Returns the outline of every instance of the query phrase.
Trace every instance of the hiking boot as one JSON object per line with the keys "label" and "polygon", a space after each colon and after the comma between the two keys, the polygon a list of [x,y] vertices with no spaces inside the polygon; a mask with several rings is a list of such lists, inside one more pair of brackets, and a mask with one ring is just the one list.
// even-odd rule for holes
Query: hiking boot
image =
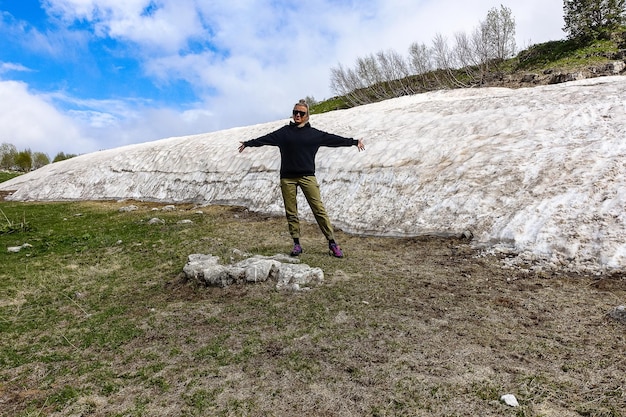
{"label": "hiking boot", "polygon": [[331,255],[338,258],[343,258],[343,253],[340,247],[335,243],[331,243],[330,245],[329,243],[329,251],[330,255]]}
{"label": "hiking boot", "polygon": [[294,246],[290,254],[290,256],[299,256],[303,251],[302,246],[301,248],[300,244],[294,244]]}

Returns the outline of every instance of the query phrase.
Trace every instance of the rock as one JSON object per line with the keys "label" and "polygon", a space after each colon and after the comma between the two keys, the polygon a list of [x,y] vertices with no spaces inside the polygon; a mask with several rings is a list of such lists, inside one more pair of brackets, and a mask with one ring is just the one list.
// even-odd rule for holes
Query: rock
{"label": "rock", "polygon": [[8,247],[7,249],[9,253],[18,253],[23,249],[28,248],[32,248],[33,246],[27,243],[24,244],[20,246]]}
{"label": "rock", "polygon": [[269,259],[278,261],[282,263],[288,263],[295,264],[300,263],[300,261],[297,257],[293,257],[286,254],[274,254],[276,255],[268,256],[256,255],[252,258],[259,259]]}
{"label": "rock", "polygon": [[511,394],[506,394],[501,396],[501,401],[508,405],[512,407],[519,407],[519,404],[515,396]]}
{"label": "rock", "polygon": [[606,64],[605,71],[614,75],[618,75],[626,69],[626,64],[622,61],[616,61]]}
{"label": "rock", "polygon": [[280,269],[280,262],[269,259],[250,258],[236,263],[233,267],[233,272],[241,271],[238,275],[241,280],[249,283],[264,282],[270,279],[276,280]]}
{"label": "rock", "polygon": [[319,268],[312,268],[305,264],[281,264],[279,271],[278,283],[276,284],[277,289],[290,289],[296,291],[300,290],[303,285],[307,285],[311,283],[319,283],[323,282],[324,276],[323,271]]}
{"label": "rock", "polygon": [[568,82],[572,81],[581,80],[586,78],[585,75],[581,72],[578,72],[574,73],[558,73],[554,75],[553,76],[548,83],[552,84],[556,84]]}
{"label": "rock", "polygon": [[117,211],[121,212],[130,212],[138,210],[138,207],[135,205],[129,205],[131,206],[126,206],[122,207]]}
{"label": "rock", "polygon": [[226,267],[219,264],[219,257],[210,255],[194,254],[188,256],[188,261],[183,270],[187,278],[194,279],[206,285],[224,287],[232,284],[234,280],[230,275]]}
{"label": "rock", "polygon": [[202,254],[193,254],[188,256],[188,261],[183,270],[186,277],[200,282],[205,285],[224,287],[235,284],[265,282],[269,280],[276,281],[276,289],[297,291],[308,288],[312,284],[318,284],[324,281],[324,272],[319,268],[313,268],[304,264],[283,263],[276,259],[283,259],[280,254],[274,257],[254,256],[230,265],[221,265],[220,260],[217,256]]}
{"label": "rock", "polygon": [[152,218],[146,223],[150,225],[157,224],[165,224],[165,221],[162,219],[156,218]]}
{"label": "rock", "polygon": [[626,306],[622,305],[620,305],[612,310],[609,314],[609,316],[615,319],[624,323],[626,323]]}

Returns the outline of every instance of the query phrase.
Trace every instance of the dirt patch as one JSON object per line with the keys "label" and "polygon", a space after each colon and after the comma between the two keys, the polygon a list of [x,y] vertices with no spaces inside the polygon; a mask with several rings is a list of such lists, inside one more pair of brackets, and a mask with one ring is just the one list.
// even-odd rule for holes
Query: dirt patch
{"label": "dirt patch", "polygon": [[[161,321],[166,330],[152,336],[166,344],[163,333],[174,340],[185,340],[192,328],[196,344],[182,349],[188,356],[212,346],[210,355],[198,363],[173,361],[164,370],[167,377],[190,381],[197,372],[208,372],[195,391],[211,398],[204,412],[286,416],[292,415],[339,416],[369,415],[594,416],[622,416],[626,403],[622,388],[626,359],[622,352],[625,326],[606,314],[617,305],[626,302],[626,280],[620,275],[599,278],[566,274],[535,275],[504,267],[500,259],[474,251],[467,241],[427,237],[408,239],[368,238],[338,234],[347,256],[343,261],[328,258],[314,226],[306,226],[302,261],[322,266],[326,273],[326,283],[309,294],[276,294],[270,285],[232,287],[225,289],[202,288],[180,280],[171,282],[167,289],[171,311],[185,326],[171,327],[171,315]],[[257,226],[284,227],[282,219],[261,216],[241,209],[228,209],[221,214],[230,231],[247,239],[259,238]],[[517,410],[501,403],[500,396],[514,393],[521,405]],[[183,395],[180,391],[164,394],[175,404]],[[153,344],[152,351],[163,348],[145,340],[136,341],[143,347]],[[225,360],[231,355],[244,355],[246,359]],[[253,356],[244,354],[252,345]]]}
{"label": "dirt patch", "polygon": [[7,196],[11,195],[14,191],[4,191],[0,190],[0,201],[4,201]]}

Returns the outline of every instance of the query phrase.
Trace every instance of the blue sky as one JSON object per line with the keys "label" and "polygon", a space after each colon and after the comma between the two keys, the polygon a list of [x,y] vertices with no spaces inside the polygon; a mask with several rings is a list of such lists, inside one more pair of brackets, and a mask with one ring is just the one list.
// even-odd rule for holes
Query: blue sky
{"label": "blue sky", "polygon": [[492,8],[504,5],[510,8],[516,21],[518,48],[545,41],[563,39],[562,0],[495,1],[433,0],[310,0],[298,2],[279,0],[42,0],[0,0],[0,143],[12,143],[18,148],[44,152],[53,157],[57,152],[84,153],[169,137],[200,133],[288,118],[293,103],[308,95],[320,100],[333,96],[329,87],[330,69],[340,64],[351,67],[356,58],[390,48],[406,56],[412,42],[430,44],[437,33],[452,38],[456,32],[471,32]]}

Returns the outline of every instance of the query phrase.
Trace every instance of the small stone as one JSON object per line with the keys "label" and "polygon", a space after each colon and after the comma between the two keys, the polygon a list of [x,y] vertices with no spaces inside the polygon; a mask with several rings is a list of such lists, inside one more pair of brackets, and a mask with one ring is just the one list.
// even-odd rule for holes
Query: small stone
{"label": "small stone", "polygon": [[622,305],[616,307],[608,314],[613,318],[624,323],[626,323],[626,306]]}
{"label": "small stone", "polygon": [[138,210],[138,207],[135,205],[131,205],[129,206],[121,207],[119,210],[119,212],[130,212]]}
{"label": "small stone", "polygon": [[502,395],[501,400],[502,401],[506,404],[512,407],[519,407],[519,404],[515,396],[511,394],[504,394],[506,395]]}
{"label": "small stone", "polygon": [[28,248],[32,248],[33,246],[27,243],[24,244],[20,246],[9,247],[7,248],[9,253],[18,253],[23,249]]}

